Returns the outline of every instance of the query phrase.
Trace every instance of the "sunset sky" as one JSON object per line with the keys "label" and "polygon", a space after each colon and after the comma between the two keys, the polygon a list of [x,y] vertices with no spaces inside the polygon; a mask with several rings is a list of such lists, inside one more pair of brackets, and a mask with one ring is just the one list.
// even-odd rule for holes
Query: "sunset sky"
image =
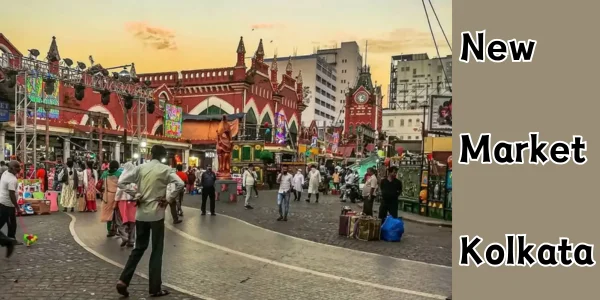
{"label": "sunset sky", "polygon": [[[275,1],[229,0],[213,1],[197,0],[145,1],[123,0],[46,0],[32,6],[32,1],[11,1],[9,13],[3,14],[0,30],[23,53],[32,48],[39,49],[43,54],[47,52],[52,36],[56,36],[61,56],[88,63],[87,56],[92,55],[96,62],[108,67],[135,62],[138,73],[197,69],[202,68],[234,66],[236,58],[235,52],[239,37],[243,35],[248,56],[252,56],[260,38],[264,38],[266,57],[272,57],[276,49],[279,56],[291,55],[296,48],[298,55],[313,53],[315,48],[328,48],[345,41],[358,41],[362,52],[368,39],[368,61],[375,81],[387,88],[389,81],[389,64],[391,55],[426,52],[436,57],[421,0],[413,0],[327,0]],[[452,0],[431,0],[450,42],[452,41]],[[431,20],[442,56],[451,54],[426,0]]]}

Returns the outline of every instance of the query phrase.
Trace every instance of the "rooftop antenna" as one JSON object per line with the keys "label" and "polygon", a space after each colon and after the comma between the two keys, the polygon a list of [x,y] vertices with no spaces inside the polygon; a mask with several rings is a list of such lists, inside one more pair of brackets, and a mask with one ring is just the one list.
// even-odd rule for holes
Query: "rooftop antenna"
{"label": "rooftop antenna", "polygon": [[367,68],[367,62],[368,46],[368,41],[369,40],[365,41],[365,71]]}

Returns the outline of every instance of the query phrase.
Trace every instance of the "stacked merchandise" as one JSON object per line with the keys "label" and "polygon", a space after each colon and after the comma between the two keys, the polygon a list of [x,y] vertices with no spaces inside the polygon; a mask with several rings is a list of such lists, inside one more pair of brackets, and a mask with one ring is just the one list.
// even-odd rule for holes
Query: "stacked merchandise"
{"label": "stacked merchandise", "polygon": [[375,217],[363,215],[354,211],[348,206],[344,206],[341,212],[339,224],[339,235],[354,238],[365,241],[375,241],[382,240],[392,242],[399,242],[404,232],[404,223],[402,218],[396,218],[389,216],[386,218],[383,225],[381,220]]}
{"label": "stacked merchandise", "polygon": [[352,211],[348,205],[342,208],[339,225],[339,235],[350,237],[365,241],[375,241],[380,239],[381,220],[372,216],[360,215],[356,212]]}

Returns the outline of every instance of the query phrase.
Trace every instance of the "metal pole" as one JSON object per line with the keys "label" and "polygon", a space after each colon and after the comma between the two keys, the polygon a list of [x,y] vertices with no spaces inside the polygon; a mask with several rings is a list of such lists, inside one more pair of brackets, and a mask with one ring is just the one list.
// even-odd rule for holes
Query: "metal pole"
{"label": "metal pole", "polygon": [[127,113],[128,111],[125,107],[124,110],[124,124],[123,147],[123,156],[122,160],[126,162],[127,146],[128,146],[127,141]]}
{"label": "metal pole", "polygon": [[101,164],[104,159],[103,152],[103,118],[99,118],[99,153],[98,162],[100,166]]}
{"label": "metal pole", "polygon": [[[419,180],[419,190],[421,190],[421,186],[423,181],[423,171],[425,156],[424,149],[425,151],[425,137],[427,136],[426,131],[425,122],[426,114],[426,110],[429,105],[428,92],[428,87],[427,85],[426,96],[425,101],[427,102],[422,105],[423,111],[423,116],[421,130],[421,156]],[[419,205],[419,214],[421,214],[421,205]],[[428,207],[426,203],[426,208],[428,211]],[[421,201],[418,202],[421,203]]]}

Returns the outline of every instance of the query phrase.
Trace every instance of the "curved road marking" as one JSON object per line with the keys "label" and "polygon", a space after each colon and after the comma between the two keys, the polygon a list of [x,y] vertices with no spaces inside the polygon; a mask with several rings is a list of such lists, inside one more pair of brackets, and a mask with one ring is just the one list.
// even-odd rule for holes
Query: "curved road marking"
{"label": "curved road marking", "polygon": [[[117,262],[103,255],[89,247],[81,240],[75,230],[75,224],[77,220],[75,216],[70,213],[66,213],[70,218],[71,216],[71,221],[69,225],[69,229],[74,240],[78,244],[86,250],[100,259],[115,266],[124,270],[124,266]],[[204,300],[215,300],[215,299],[207,297],[167,283],[163,283],[163,285],[179,292]],[[148,275],[137,271],[136,270],[135,274],[145,279],[149,279]]]}
{"label": "curved road marking", "polygon": [[206,246],[232,254],[267,264],[285,268],[299,272],[306,273],[331,279],[337,280],[341,280],[361,285],[385,290],[407,294],[433,299],[439,299],[444,300],[448,297],[445,296],[422,292],[405,289],[383,285],[334,275],[291,265],[260,257],[238,251],[212,243],[190,235],[183,231],[174,227],[170,224],[165,223],[165,227],[177,234],[187,239]]}
{"label": "curved road marking", "polygon": [[[328,247],[346,250],[346,251],[350,251],[373,256],[382,257],[388,258],[396,260],[431,266],[448,269],[452,269],[452,267],[443,265],[429,263],[418,261],[393,257],[380,254],[367,252],[353,249],[346,248],[338,246],[321,243],[302,238],[297,237],[286,234],[265,228],[258,226],[237,218],[224,214],[220,213],[219,216],[223,216],[245,224],[250,226],[274,233],[278,235],[284,236],[301,241]],[[187,208],[198,211],[201,210],[196,208],[183,205]]]}

